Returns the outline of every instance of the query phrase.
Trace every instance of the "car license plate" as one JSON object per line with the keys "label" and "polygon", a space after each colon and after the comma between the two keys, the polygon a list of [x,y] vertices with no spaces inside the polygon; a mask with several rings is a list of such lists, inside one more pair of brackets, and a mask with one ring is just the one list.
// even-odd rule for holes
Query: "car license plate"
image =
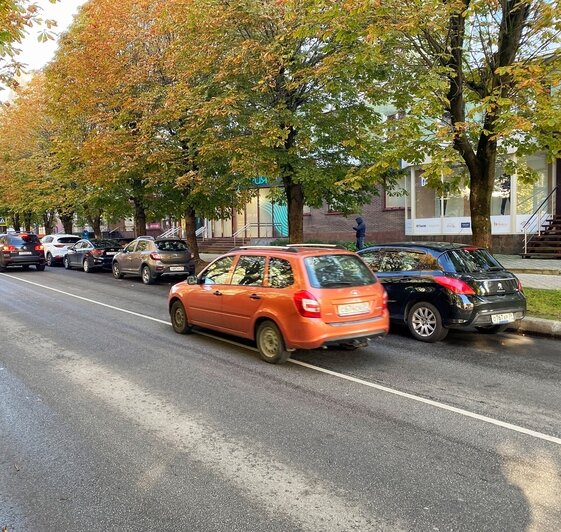
{"label": "car license plate", "polygon": [[367,313],[370,311],[370,304],[367,302],[362,302],[358,303],[354,303],[339,305],[337,310],[339,316],[349,316]]}
{"label": "car license plate", "polygon": [[170,271],[178,272],[180,271],[184,271],[184,267],[180,266],[172,266],[171,268],[170,266]]}
{"label": "car license plate", "polygon": [[497,314],[491,315],[491,319],[493,324],[500,324],[509,323],[514,321],[514,314],[512,313],[504,313],[500,314]]}
{"label": "car license plate", "polygon": [[28,251],[19,251],[19,255],[32,255],[32,252]]}
{"label": "car license plate", "polygon": [[115,255],[118,253],[115,251],[106,251],[106,253],[105,254],[109,256]]}

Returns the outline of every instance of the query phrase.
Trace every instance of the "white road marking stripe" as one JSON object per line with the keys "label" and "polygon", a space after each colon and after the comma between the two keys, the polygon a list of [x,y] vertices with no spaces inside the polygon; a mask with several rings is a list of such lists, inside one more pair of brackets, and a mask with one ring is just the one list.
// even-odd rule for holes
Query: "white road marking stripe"
{"label": "white road marking stripe", "polygon": [[[500,427],[553,443],[561,446],[561,438],[556,437],[486,416],[478,414],[419,396],[360,379],[293,359],[289,359],[288,362],[355,383],[435,407]],[[0,273],[1,275],[66,295],[95,304],[164,324],[169,325],[166,321],[110,305],[103,303],[27,280],[12,276]],[[207,334],[201,333],[203,335],[208,336],[244,348],[257,351],[255,348]]]}

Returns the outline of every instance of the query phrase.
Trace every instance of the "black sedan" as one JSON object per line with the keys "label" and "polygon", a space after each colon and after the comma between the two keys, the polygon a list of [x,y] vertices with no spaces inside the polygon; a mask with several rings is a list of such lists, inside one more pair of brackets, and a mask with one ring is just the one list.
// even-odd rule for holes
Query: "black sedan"
{"label": "black sedan", "polygon": [[375,273],[387,291],[390,319],[394,322],[405,323],[415,339],[427,342],[435,342],[444,338],[450,328],[460,328],[473,327],[481,333],[497,333],[505,330],[509,324],[524,317],[526,310],[526,301],[519,281],[514,274],[508,271],[485,249],[462,244],[426,242],[413,242],[377,245],[358,251],[359,254]]}
{"label": "black sedan", "polygon": [[111,270],[112,258],[122,249],[118,242],[112,240],[100,239],[81,239],[69,248],[67,253],[64,257],[63,261],[65,269],[80,268],[89,273],[96,270],[102,269]]}

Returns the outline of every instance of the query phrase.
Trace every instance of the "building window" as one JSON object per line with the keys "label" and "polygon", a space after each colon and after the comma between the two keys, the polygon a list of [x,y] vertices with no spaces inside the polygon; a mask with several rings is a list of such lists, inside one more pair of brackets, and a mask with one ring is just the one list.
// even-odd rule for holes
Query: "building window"
{"label": "building window", "polygon": [[384,189],[384,209],[387,210],[404,209],[406,204],[406,176],[399,176],[396,181],[396,185],[391,189]]}

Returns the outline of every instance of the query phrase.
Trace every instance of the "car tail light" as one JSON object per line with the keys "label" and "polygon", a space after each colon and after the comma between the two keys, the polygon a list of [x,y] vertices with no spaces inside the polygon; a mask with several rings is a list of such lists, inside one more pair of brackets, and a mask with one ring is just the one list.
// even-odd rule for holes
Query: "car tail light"
{"label": "car tail light", "polygon": [[91,254],[99,257],[99,256],[103,255],[105,250],[103,249],[93,249],[92,251],[91,249]]}
{"label": "car tail light", "polygon": [[520,292],[523,292],[523,287],[519,279],[517,277],[516,281],[517,279],[517,287]]}
{"label": "car tail light", "polygon": [[294,294],[294,301],[297,309],[300,315],[304,317],[318,318],[321,317],[321,312],[320,305],[316,298],[310,293],[307,291],[303,290]]}
{"label": "car tail light", "polygon": [[44,249],[43,245],[42,245],[38,244],[40,245],[35,245],[35,250],[38,251],[43,251]]}
{"label": "car tail light", "polygon": [[444,276],[434,276],[434,281],[438,284],[448,289],[456,294],[463,295],[475,295],[475,290],[465,282],[460,279],[452,278]]}
{"label": "car tail light", "polygon": [[161,256],[160,254],[156,252],[152,252],[151,254],[150,252],[150,258],[153,260],[161,260]]}
{"label": "car tail light", "polygon": [[4,245],[2,248],[3,251],[6,252],[10,252],[15,251],[15,246],[9,245]]}
{"label": "car tail light", "polygon": [[382,310],[387,310],[388,306],[388,296],[387,292],[384,287],[383,291]]}

